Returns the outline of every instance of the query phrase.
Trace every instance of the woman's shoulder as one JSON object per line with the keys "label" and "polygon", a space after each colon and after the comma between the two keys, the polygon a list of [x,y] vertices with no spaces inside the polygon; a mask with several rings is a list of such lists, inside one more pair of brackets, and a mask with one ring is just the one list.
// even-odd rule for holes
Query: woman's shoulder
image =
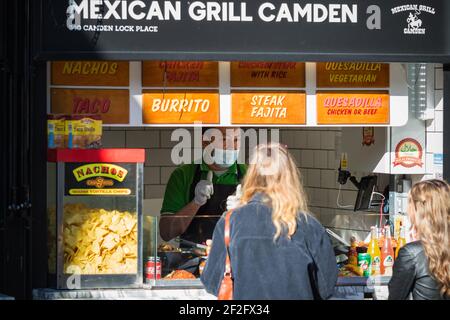
{"label": "woman's shoulder", "polygon": [[325,229],[323,226],[315,216],[309,213],[306,213],[300,212],[298,216],[298,224],[314,231],[325,231]]}
{"label": "woman's shoulder", "polygon": [[415,241],[408,243],[403,247],[401,249],[413,256],[416,256],[422,253],[424,250],[422,243],[419,241]]}

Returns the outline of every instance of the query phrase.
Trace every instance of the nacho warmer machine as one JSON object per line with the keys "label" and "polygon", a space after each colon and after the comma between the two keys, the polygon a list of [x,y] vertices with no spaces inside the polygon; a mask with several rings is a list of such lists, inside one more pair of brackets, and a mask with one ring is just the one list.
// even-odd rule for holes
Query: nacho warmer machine
{"label": "nacho warmer machine", "polygon": [[48,151],[47,186],[48,259],[49,285],[57,289],[118,288],[142,287],[142,229],[143,169],[145,158],[145,149],[114,149],[80,150],[57,149]]}

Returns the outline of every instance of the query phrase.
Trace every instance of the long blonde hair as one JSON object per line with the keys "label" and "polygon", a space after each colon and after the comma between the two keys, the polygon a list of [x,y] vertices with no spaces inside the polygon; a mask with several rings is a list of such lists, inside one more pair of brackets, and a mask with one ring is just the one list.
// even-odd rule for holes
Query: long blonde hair
{"label": "long blonde hair", "polygon": [[445,181],[433,179],[420,182],[414,185],[411,190],[409,198],[409,203],[411,223],[417,234],[418,238],[422,244],[429,263],[429,269],[434,278],[441,286],[441,293],[450,297],[450,244],[449,239],[450,217],[450,185]]}
{"label": "long blonde hair", "polygon": [[307,198],[301,180],[301,175],[292,156],[285,147],[277,143],[259,144],[254,151],[245,177],[243,181],[241,203],[245,204],[257,193],[264,193],[268,199],[268,204],[272,209],[272,220],[276,230],[274,241],[284,233],[289,238],[296,232],[297,226],[297,221],[300,211],[307,219],[308,213]]}

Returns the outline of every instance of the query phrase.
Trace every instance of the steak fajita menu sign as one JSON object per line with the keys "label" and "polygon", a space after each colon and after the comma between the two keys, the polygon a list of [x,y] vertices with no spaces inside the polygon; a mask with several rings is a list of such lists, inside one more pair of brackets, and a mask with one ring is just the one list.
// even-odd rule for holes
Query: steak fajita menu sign
{"label": "steak fajita menu sign", "polygon": [[353,61],[402,62],[408,61],[435,62],[450,61],[450,40],[448,34],[442,31],[450,28],[450,13],[443,0],[431,0],[416,2],[377,0],[306,1],[302,0],[269,1],[265,0],[239,1],[217,1],[81,0],[41,0],[40,20],[35,27],[42,34],[38,56],[46,59],[94,58],[101,54],[103,59],[151,60],[162,59],[176,59],[233,60],[238,61],[259,60],[336,61],[350,56]]}

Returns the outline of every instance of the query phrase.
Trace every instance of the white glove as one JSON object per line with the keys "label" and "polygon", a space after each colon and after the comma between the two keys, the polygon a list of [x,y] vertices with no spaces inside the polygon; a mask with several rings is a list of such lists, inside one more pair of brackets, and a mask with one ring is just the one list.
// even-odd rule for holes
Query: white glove
{"label": "white glove", "polygon": [[194,202],[199,205],[202,206],[206,203],[209,198],[213,195],[214,190],[212,181],[213,175],[213,174],[210,170],[207,175],[207,180],[200,180],[197,184],[195,188],[195,193]]}
{"label": "white glove", "polygon": [[240,203],[240,201],[242,194],[241,188],[241,184],[239,184],[236,189],[236,190],[235,194],[228,197],[227,200],[226,205],[227,211],[237,208]]}

